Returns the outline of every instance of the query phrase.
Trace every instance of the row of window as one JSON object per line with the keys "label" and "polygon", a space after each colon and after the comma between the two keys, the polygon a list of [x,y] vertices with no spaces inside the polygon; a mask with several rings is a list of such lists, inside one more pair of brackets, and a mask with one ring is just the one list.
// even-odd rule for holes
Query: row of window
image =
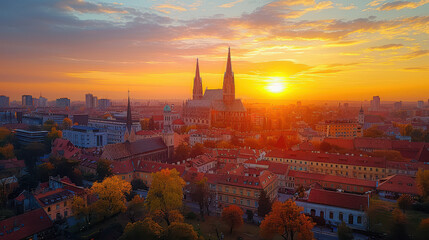
{"label": "row of window", "polygon": [[[221,196],[223,195],[219,195],[219,200],[222,201],[229,203],[238,204],[251,207],[254,206],[256,209],[258,206],[258,201],[256,201],[240,199],[239,202],[238,202],[236,198],[231,197],[227,195]],[[253,202],[254,204],[251,203]]]}
{"label": "row of window", "polygon": [[[353,214],[349,214],[348,217],[348,221],[347,219],[348,224],[354,224],[354,216]],[[344,217],[344,213],[340,212],[339,212],[337,216],[337,220],[341,221],[345,221]],[[330,211],[329,214],[329,219],[335,220],[334,219],[336,214],[334,212]],[[357,216],[356,220],[357,224],[362,224],[362,216]],[[311,208],[310,213],[312,216],[316,216],[316,210]],[[324,218],[324,211],[320,211],[319,216],[322,218]]]}

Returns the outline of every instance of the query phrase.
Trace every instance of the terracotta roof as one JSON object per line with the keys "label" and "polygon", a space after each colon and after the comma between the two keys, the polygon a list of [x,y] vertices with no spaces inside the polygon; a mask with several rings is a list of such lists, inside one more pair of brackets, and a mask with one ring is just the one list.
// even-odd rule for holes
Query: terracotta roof
{"label": "terracotta roof", "polygon": [[334,176],[326,174],[322,174],[314,173],[299,171],[290,170],[289,172],[289,176],[294,176],[296,180],[296,178],[303,179],[307,179],[315,181],[320,181],[336,183],[342,184],[346,184],[360,186],[374,188],[375,190],[376,186],[376,181],[365,180],[363,179],[350,178],[338,176]]}
{"label": "terracotta roof", "polygon": [[162,115],[153,115],[152,117],[154,121],[163,121],[164,120],[164,116]]}
{"label": "terracotta roof", "polygon": [[112,173],[117,174],[125,174],[134,172],[134,168],[131,160],[127,160],[123,161],[112,161],[111,167],[112,169]]}
{"label": "terracotta roof", "polygon": [[53,223],[43,209],[41,208],[35,210],[0,221],[0,240],[10,240],[23,239],[32,235],[43,231],[52,227]]}
{"label": "terracotta roof", "polygon": [[323,141],[335,146],[345,149],[349,150],[353,150],[354,148],[354,139],[336,138],[325,138]]}
{"label": "terracotta roof", "polygon": [[251,188],[263,189],[266,186],[277,179],[277,176],[269,171],[263,171],[260,175],[256,177],[252,176],[234,175],[231,174],[227,175],[218,175],[218,180],[216,181],[220,184],[236,186]]}
{"label": "terracotta roof", "polygon": [[379,191],[385,191],[397,193],[406,194],[418,195],[419,193],[417,186],[417,184],[415,178],[409,176],[401,175],[394,175],[383,179],[381,179],[379,185],[377,189]]}
{"label": "terracotta roof", "polygon": [[362,148],[379,149],[392,149],[392,140],[388,139],[372,138],[356,138],[354,139],[355,143],[355,148],[358,149]]}
{"label": "terracotta roof", "polygon": [[105,146],[103,151],[102,158],[110,159],[111,160],[115,160],[130,157],[137,155],[155,151],[162,150],[167,148],[162,138],[163,137],[156,137],[152,138],[141,139],[133,142],[126,141],[122,143],[110,144]]}
{"label": "terracotta roof", "polygon": [[136,135],[144,136],[159,135],[162,133],[162,130],[141,130],[137,132],[136,131]]}
{"label": "terracotta roof", "polygon": [[333,206],[348,209],[358,210],[363,211],[367,209],[369,204],[369,199],[368,195],[359,195],[340,192],[329,191],[320,189],[311,189],[307,200],[306,201],[310,203]]}
{"label": "terracotta roof", "polygon": [[136,170],[134,171],[151,173],[160,171],[162,169],[175,169],[182,175],[184,174],[185,170],[185,166],[181,165],[176,165],[164,163],[155,162],[151,161],[146,161],[134,159],[132,161],[135,169]]}
{"label": "terracotta roof", "polygon": [[193,166],[197,167],[202,166],[208,163],[215,161],[217,161],[216,159],[211,157],[207,155],[200,155],[189,161],[191,162]]}
{"label": "terracotta roof", "polygon": [[182,119],[177,119],[173,121],[172,124],[175,125],[185,125],[185,124]]}

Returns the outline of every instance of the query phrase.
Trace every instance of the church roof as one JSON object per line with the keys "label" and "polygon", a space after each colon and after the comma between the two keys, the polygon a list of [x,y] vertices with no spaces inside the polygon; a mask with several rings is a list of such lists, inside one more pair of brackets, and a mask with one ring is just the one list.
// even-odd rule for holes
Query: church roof
{"label": "church roof", "polygon": [[206,89],[203,98],[203,100],[207,100],[211,101],[218,100],[222,100],[223,98],[223,90],[221,89]]}
{"label": "church roof", "polygon": [[171,107],[167,104],[164,108],[164,112],[171,112]]}
{"label": "church roof", "polygon": [[126,142],[106,145],[101,158],[105,158],[111,160],[115,160],[146,153],[164,149],[168,148],[161,137],[155,137],[153,138],[147,138],[138,140],[134,142]]}

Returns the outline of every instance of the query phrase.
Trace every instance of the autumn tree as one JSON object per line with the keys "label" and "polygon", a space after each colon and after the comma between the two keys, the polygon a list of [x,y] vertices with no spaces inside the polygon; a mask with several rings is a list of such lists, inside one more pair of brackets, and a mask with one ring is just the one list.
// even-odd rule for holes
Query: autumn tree
{"label": "autumn tree", "polygon": [[110,168],[111,164],[110,161],[105,159],[99,159],[97,162],[97,166],[96,170],[97,176],[97,180],[101,181],[107,177],[111,176],[113,175],[111,167]]}
{"label": "autumn tree", "polygon": [[364,131],[364,137],[376,138],[380,138],[385,137],[385,136],[384,132],[378,129],[377,126],[373,126],[365,130]]}
{"label": "autumn tree", "polygon": [[136,220],[138,216],[142,216],[144,213],[144,199],[139,196],[140,195],[135,195],[133,199],[128,203],[127,209],[125,213],[126,215],[133,224]]}
{"label": "autumn tree", "polygon": [[185,223],[175,222],[168,226],[164,233],[164,235],[165,239],[172,240],[198,240],[198,235],[195,231],[192,225]]}
{"label": "autumn tree", "polygon": [[58,125],[55,121],[51,120],[48,120],[44,122],[42,128],[43,130],[47,131],[51,131],[53,127],[54,129],[54,127],[57,128],[58,126]]}
{"label": "autumn tree", "polygon": [[182,143],[179,144],[175,150],[174,157],[176,161],[181,161],[187,159],[189,157],[191,149],[187,143],[182,142]]}
{"label": "autumn tree", "polygon": [[287,200],[286,202],[274,202],[272,207],[272,211],[267,215],[265,217],[260,226],[262,236],[268,238],[272,238],[276,235],[280,235],[283,239],[288,240],[293,240],[296,235],[300,239],[313,239],[312,227],[316,224],[312,222],[311,218],[301,213],[304,208],[297,206],[295,202],[291,200]]}
{"label": "autumn tree", "polygon": [[204,177],[204,178],[198,181],[191,183],[190,188],[190,194],[192,201],[197,202],[199,206],[201,218],[204,219],[204,212],[206,209],[206,211],[209,216],[210,212],[209,210],[210,202],[211,198],[212,198],[209,187],[207,182],[207,178]]}
{"label": "autumn tree", "polygon": [[125,228],[123,234],[120,238],[120,240],[132,240],[136,239],[155,240],[160,239],[163,230],[161,226],[150,218],[146,218],[142,221],[138,221],[134,223],[128,223]]}
{"label": "autumn tree", "polygon": [[179,176],[179,172],[175,169],[163,169],[160,171],[152,174],[152,183],[148,193],[146,201],[146,205],[150,213],[155,214],[158,212],[166,222],[170,226],[170,215],[171,211],[180,209],[182,206],[183,192],[183,188],[185,184],[184,180]]}
{"label": "autumn tree", "polygon": [[429,218],[424,218],[426,219],[422,219],[418,227],[416,236],[417,238],[417,240],[426,240],[429,235]]}
{"label": "autumn tree", "polygon": [[0,160],[3,159],[10,159],[15,157],[14,150],[14,146],[11,144],[7,144],[4,146],[0,146]]}
{"label": "autumn tree", "polygon": [[68,129],[72,127],[73,125],[73,123],[71,119],[69,118],[64,118],[62,124],[62,128],[64,129]]}
{"label": "autumn tree", "polygon": [[4,127],[0,127],[0,146],[2,146],[8,143],[10,139],[11,133],[12,132],[8,129]]}
{"label": "autumn tree", "polygon": [[197,156],[205,154],[204,153],[204,145],[200,143],[195,143],[195,145],[191,148],[190,157],[193,158]]}
{"label": "autumn tree", "polygon": [[397,208],[393,210],[392,215],[393,219],[393,223],[391,226],[390,233],[389,231],[388,238],[390,240],[405,240],[410,239],[407,229],[407,220],[405,215]]}
{"label": "autumn tree", "polygon": [[216,142],[208,140],[209,141],[206,141],[203,143],[204,147],[209,148],[216,148]]}
{"label": "autumn tree", "polygon": [[91,207],[87,204],[86,200],[79,196],[74,196],[72,202],[72,206],[71,206],[74,216],[78,219],[84,219],[85,223],[88,224],[89,224],[91,220],[93,215],[93,211]]}
{"label": "autumn tree", "polygon": [[38,166],[40,180],[43,182],[45,182],[49,180],[49,176],[55,175],[54,174],[55,168],[53,164],[51,162],[47,162]]}
{"label": "autumn tree", "polygon": [[338,230],[337,235],[338,233],[338,239],[341,240],[350,240],[354,239],[352,230],[348,227],[344,221],[343,220],[339,226],[338,225]]}
{"label": "autumn tree", "polygon": [[398,207],[405,212],[405,210],[406,210],[410,209],[413,203],[413,200],[411,196],[407,194],[404,194],[400,196],[397,201]]}
{"label": "autumn tree", "polygon": [[263,217],[271,211],[272,203],[269,197],[267,194],[264,190],[261,190],[258,201],[258,216]]}
{"label": "autumn tree", "polygon": [[237,228],[243,225],[243,214],[244,214],[241,208],[235,205],[230,205],[222,210],[222,214],[221,218],[224,223],[228,226],[230,227],[230,235],[235,227],[236,228]]}
{"label": "autumn tree", "polygon": [[47,134],[47,137],[51,142],[58,138],[62,138],[62,131],[58,130],[57,129],[56,127],[52,127],[51,131]]}
{"label": "autumn tree", "polygon": [[97,213],[103,217],[107,217],[119,212],[126,210],[125,199],[125,194],[127,193],[129,194],[131,190],[131,184],[123,180],[122,180],[115,176],[113,176],[104,179],[101,183],[95,182],[91,188],[92,192],[98,196],[98,200],[93,204],[95,204]]}
{"label": "autumn tree", "polygon": [[424,197],[422,198],[427,199],[429,196],[429,170],[425,170],[421,169],[417,171],[417,184],[420,194]]}

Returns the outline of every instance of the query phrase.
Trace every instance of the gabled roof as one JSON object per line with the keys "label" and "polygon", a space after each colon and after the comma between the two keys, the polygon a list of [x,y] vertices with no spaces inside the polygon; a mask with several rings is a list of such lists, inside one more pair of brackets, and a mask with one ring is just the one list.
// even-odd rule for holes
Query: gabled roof
{"label": "gabled roof", "polygon": [[127,160],[123,161],[113,161],[111,165],[112,171],[112,173],[117,174],[125,174],[134,172],[134,168],[131,160]]}
{"label": "gabled roof", "polygon": [[133,142],[128,141],[121,143],[111,144],[104,146],[104,151],[102,155],[102,158],[113,160],[125,158],[134,156],[155,151],[162,150],[167,148],[162,138],[163,137],[156,137],[152,138],[141,139]]}
{"label": "gabled roof", "polygon": [[379,186],[378,186],[377,190],[380,191],[395,192],[393,193],[407,194],[418,195],[419,193],[417,186],[417,184],[415,178],[409,176],[401,175],[393,175],[386,178],[380,180]]}
{"label": "gabled roof", "polygon": [[267,171],[262,171],[259,176],[255,177],[254,176],[234,175],[231,174],[227,175],[218,175],[217,182],[220,184],[236,186],[243,187],[261,189],[263,189],[268,185],[277,179],[277,176],[269,171],[265,170]]}
{"label": "gabled roof", "polygon": [[211,101],[218,100],[223,100],[223,90],[221,89],[206,89],[203,98],[203,100],[207,100]]}
{"label": "gabled roof", "polygon": [[164,163],[149,161],[139,160],[137,159],[133,159],[132,161],[135,169],[135,171],[140,172],[152,173],[157,172],[163,169],[176,169],[182,176],[185,171],[185,167],[182,165],[176,165],[172,164]]}
{"label": "gabled roof", "polygon": [[315,181],[320,181],[336,183],[343,184],[347,184],[365,187],[376,188],[376,181],[364,180],[365,179],[350,178],[325,174],[313,173],[301,171],[297,171],[291,170],[289,172],[289,176],[293,176],[297,178],[307,179]]}
{"label": "gabled roof", "polygon": [[53,223],[43,209],[41,208],[35,210],[0,221],[0,240],[10,240],[23,239],[32,235],[43,231],[52,227]]}
{"label": "gabled roof", "polygon": [[310,203],[325,205],[338,207],[348,209],[356,210],[360,211],[364,211],[368,208],[369,204],[369,199],[368,195],[362,195],[352,194],[340,192],[329,191],[321,189],[311,189],[307,200],[306,201]]}

